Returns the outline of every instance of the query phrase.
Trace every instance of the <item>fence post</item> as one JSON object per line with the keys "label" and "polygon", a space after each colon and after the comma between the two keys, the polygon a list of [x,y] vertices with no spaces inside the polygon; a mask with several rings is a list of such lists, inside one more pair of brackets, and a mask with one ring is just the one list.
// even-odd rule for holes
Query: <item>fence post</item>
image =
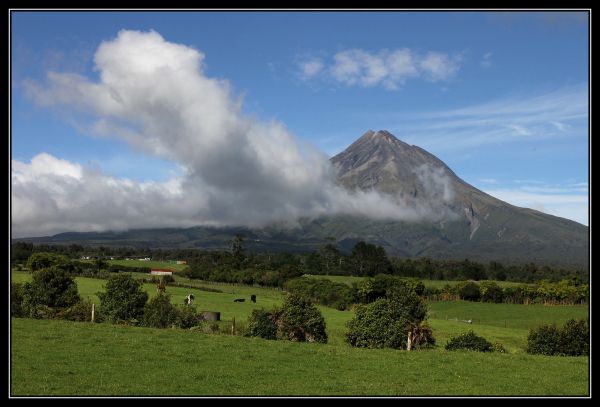
{"label": "fence post", "polygon": [[235,317],[234,316],[232,320],[232,324],[231,331],[232,335],[235,335]]}
{"label": "fence post", "polygon": [[92,323],[95,322],[95,305],[96,304],[92,303],[91,316],[91,321]]}

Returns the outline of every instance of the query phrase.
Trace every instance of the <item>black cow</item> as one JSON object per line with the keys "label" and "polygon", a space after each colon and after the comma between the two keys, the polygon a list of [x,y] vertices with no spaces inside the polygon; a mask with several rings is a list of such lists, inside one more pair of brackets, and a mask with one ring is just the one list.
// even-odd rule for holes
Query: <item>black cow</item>
{"label": "black cow", "polygon": [[194,295],[192,294],[188,294],[188,295],[184,300],[184,304],[189,305],[191,305],[193,303],[194,299]]}
{"label": "black cow", "polygon": [[251,299],[250,300],[254,303],[256,303],[256,295],[252,294],[251,297]]}
{"label": "black cow", "polygon": [[243,299],[235,299],[234,302],[245,302],[245,299],[241,298]]}

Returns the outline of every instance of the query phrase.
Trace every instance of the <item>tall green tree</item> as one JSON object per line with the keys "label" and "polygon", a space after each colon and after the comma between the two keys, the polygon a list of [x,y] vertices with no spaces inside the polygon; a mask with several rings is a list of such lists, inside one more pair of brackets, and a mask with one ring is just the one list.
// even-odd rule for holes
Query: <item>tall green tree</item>
{"label": "tall green tree", "polygon": [[125,274],[118,274],[109,278],[104,291],[97,294],[100,299],[102,310],[108,320],[112,322],[139,320],[142,316],[144,311],[144,307],[148,299],[148,294],[143,290],[142,283],[134,279],[131,275]]}
{"label": "tall green tree", "polygon": [[31,282],[25,284],[23,292],[23,306],[26,313],[30,316],[36,318],[40,316],[40,307],[55,308],[67,308],[74,305],[80,301],[76,283],[72,276],[66,271],[60,268],[55,266],[38,270],[33,273]]}

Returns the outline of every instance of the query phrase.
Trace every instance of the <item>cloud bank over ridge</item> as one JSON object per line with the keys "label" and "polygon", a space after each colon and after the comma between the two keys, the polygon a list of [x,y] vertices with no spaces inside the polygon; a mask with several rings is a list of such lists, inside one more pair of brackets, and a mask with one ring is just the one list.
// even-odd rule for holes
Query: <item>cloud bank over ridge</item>
{"label": "cloud bank over ridge", "polygon": [[28,163],[12,160],[12,237],[51,234],[66,231],[122,230],[131,228],[241,225],[259,227],[275,221],[293,221],[299,218],[345,213],[403,220],[417,220],[431,215],[373,191],[349,192],[334,184],[335,175],[327,157],[310,146],[301,144],[278,121],[263,122],[243,116],[240,100],[236,100],[227,81],[207,77],[203,72],[204,53],[187,46],[168,42],[159,33],[121,30],[115,39],[103,42],[97,50],[94,60],[99,76],[98,82],[74,73],[48,72],[46,84],[27,80],[24,84],[29,97],[41,106],[66,109],[94,119],[86,128],[89,133],[124,140],[135,150],[176,162],[183,170],[183,174],[166,182],[139,182],[115,178],[44,153],[39,154]]}

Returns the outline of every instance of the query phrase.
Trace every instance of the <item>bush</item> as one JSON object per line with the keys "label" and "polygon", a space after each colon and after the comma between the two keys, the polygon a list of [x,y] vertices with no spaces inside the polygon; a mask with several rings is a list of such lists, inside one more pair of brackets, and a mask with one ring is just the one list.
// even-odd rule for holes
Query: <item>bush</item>
{"label": "bush", "polygon": [[377,348],[389,347],[396,349],[403,349],[407,347],[408,332],[416,339],[415,348],[423,347],[435,343],[430,329],[422,322],[426,319],[427,309],[424,300],[407,286],[398,289],[390,299],[379,299],[372,303],[357,307],[355,317],[347,323],[349,329],[346,335],[346,341],[352,346],[358,347]]}
{"label": "bush", "polygon": [[268,312],[262,309],[260,310],[253,310],[248,319],[248,335],[250,336],[273,340],[277,338],[277,326],[275,321],[278,320],[277,311]]}
{"label": "bush", "polygon": [[142,283],[136,280],[131,276],[127,274],[118,274],[110,277],[107,282],[105,292],[101,292],[97,294],[100,299],[102,311],[109,322],[121,322],[140,319],[144,312],[144,307],[148,298],[148,294],[142,289]]}
{"label": "bush", "polygon": [[459,284],[458,293],[461,299],[469,301],[479,301],[481,295],[480,291],[480,287],[477,283],[470,281]]}
{"label": "bush", "polygon": [[481,283],[480,287],[481,297],[481,301],[486,302],[501,303],[503,299],[503,292],[501,288],[497,283],[485,281]]}
{"label": "bush", "polygon": [[561,331],[561,337],[560,350],[562,354],[569,356],[589,355],[589,327],[585,320],[577,320],[571,319],[565,323]]}
{"label": "bush", "polygon": [[35,271],[47,268],[56,267],[63,270],[67,271],[71,271],[73,267],[69,258],[63,255],[59,255],[54,253],[42,252],[38,252],[33,254],[28,258],[27,262],[27,266],[31,271]]}
{"label": "bush", "polygon": [[23,292],[23,308],[25,313],[30,316],[36,318],[44,318],[48,317],[47,311],[37,312],[43,308],[68,308],[80,301],[75,280],[65,271],[56,267],[46,268],[33,272],[32,281],[25,284]]}
{"label": "bush", "polygon": [[504,353],[508,352],[506,350],[501,343],[497,342],[494,342],[492,346],[493,346],[493,351],[496,352],[500,353]]}
{"label": "bush", "polygon": [[562,328],[559,328],[555,325],[543,325],[531,330],[527,339],[527,353],[533,354],[552,355],[574,356],[589,355],[589,328],[584,320],[572,320],[566,322]]}
{"label": "bush", "polygon": [[[91,321],[91,317],[92,303],[87,300],[82,300],[71,307],[66,309],[55,316],[55,318],[63,319],[72,321],[87,322]],[[95,313],[95,322],[102,322],[102,316],[101,316],[98,308],[96,306]]]}
{"label": "bush", "polygon": [[171,303],[169,294],[159,293],[156,297],[152,298],[145,306],[143,316],[141,322],[143,326],[158,328],[165,328],[170,327],[176,324],[180,315],[179,310]]}
{"label": "bush", "polygon": [[201,316],[197,314],[196,310],[193,306],[187,305],[183,305],[179,310],[179,314],[177,320],[177,325],[179,328],[186,329],[196,326],[200,324],[202,320]]}
{"label": "bush", "polygon": [[484,352],[489,352],[493,351],[494,347],[491,343],[484,338],[476,335],[472,330],[466,333],[452,338],[448,341],[445,347],[446,350],[455,350],[464,349],[473,351]]}
{"label": "bush", "polygon": [[327,343],[327,338],[325,321],[321,313],[316,306],[304,298],[290,293],[285,299],[277,323],[278,327],[277,332],[277,338],[295,341],[302,341]]}
{"label": "bush", "polygon": [[11,317],[24,317],[25,313],[23,308],[24,292],[24,285],[20,283],[11,283],[10,300],[10,313]]}

